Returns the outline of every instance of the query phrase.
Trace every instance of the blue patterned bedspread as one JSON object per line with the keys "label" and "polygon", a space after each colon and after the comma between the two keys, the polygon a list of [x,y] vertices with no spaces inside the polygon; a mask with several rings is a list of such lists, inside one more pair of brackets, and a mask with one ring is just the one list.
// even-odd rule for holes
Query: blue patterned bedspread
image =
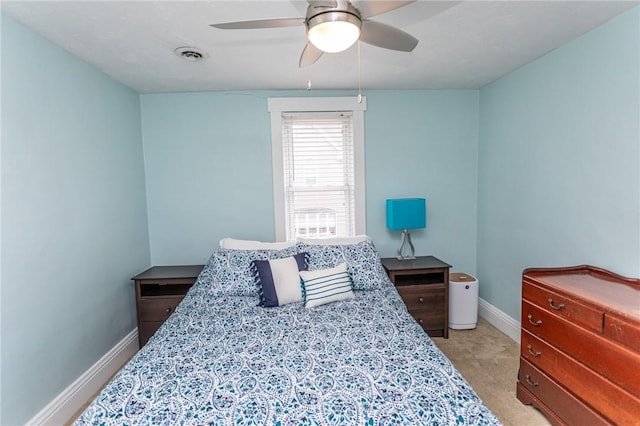
{"label": "blue patterned bedspread", "polygon": [[390,281],[375,290],[356,291],[356,298],[307,309],[300,302],[270,309],[256,306],[257,298],[249,296],[230,296],[210,291],[210,277],[201,277],[175,312],[150,340],[102,391],[76,422],[77,425],[166,424],[273,425],[351,425],[419,424],[440,425],[491,425],[500,424],[463,378],[409,314]]}

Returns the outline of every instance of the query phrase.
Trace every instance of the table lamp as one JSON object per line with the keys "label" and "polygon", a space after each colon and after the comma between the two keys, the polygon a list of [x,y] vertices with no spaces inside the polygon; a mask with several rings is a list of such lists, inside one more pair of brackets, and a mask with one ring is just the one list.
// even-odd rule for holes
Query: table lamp
{"label": "table lamp", "polygon": [[[397,259],[402,260],[415,259],[415,250],[410,237],[409,229],[420,229],[426,227],[426,200],[423,198],[406,198],[402,199],[386,199],[386,214],[387,228],[393,230],[403,230],[398,251]],[[406,257],[403,253],[406,242],[409,246],[411,252]]]}

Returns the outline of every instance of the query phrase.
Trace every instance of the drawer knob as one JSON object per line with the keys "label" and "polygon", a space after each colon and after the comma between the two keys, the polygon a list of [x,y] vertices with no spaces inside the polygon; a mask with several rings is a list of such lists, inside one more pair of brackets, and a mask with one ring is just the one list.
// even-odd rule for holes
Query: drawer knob
{"label": "drawer knob", "polygon": [[423,319],[419,319],[418,322],[421,324],[423,324]]}
{"label": "drawer knob", "polygon": [[420,303],[424,303],[424,298],[422,297],[420,297],[419,300]]}
{"label": "drawer knob", "polygon": [[558,305],[554,305],[553,300],[554,299],[550,298],[548,300],[549,305],[552,309],[559,310],[563,309],[566,306],[562,303]]}
{"label": "drawer knob", "polygon": [[170,313],[171,312],[171,308],[169,307],[165,309],[166,314],[167,313]]}
{"label": "drawer knob", "polygon": [[529,323],[536,327],[540,326],[542,324],[542,320],[538,320],[534,322],[532,319],[532,314],[528,314],[528,317]]}
{"label": "drawer knob", "polygon": [[527,346],[528,351],[532,356],[537,357],[541,356],[542,353],[538,351],[534,352],[532,349],[532,347],[529,343]]}
{"label": "drawer knob", "polygon": [[532,381],[530,375],[526,373],[525,378],[527,382],[527,383],[533,387],[538,387],[540,383]]}

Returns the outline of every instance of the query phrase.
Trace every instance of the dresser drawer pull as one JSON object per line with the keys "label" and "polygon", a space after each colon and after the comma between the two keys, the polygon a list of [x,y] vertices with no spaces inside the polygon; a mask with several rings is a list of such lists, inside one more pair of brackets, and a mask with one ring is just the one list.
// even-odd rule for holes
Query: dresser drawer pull
{"label": "dresser drawer pull", "polygon": [[538,351],[534,352],[531,345],[527,345],[528,352],[533,356],[536,357],[538,357],[542,355],[542,353]]}
{"label": "dresser drawer pull", "polygon": [[423,319],[419,319],[418,321],[421,325],[422,324],[424,323]]}
{"label": "dresser drawer pull", "polygon": [[171,312],[171,308],[169,307],[165,309],[166,314],[167,313],[170,313]]}
{"label": "dresser drawer pull", "polygon": [[424,298],[422,297],[419,298],[419,303],[424,303]]}
{"label": "dresser drawer pull", "polygon": [[553,300],[554,299],[550,298],[548,300],[549,305],[552,309],[559,310],[563,309],[565,306],[566,305],[562,303],[558,305],[554,305]]}
{"label": "dresser drawer pull", "polygon": [[539,383],[537,382],[533,382],[531,379],[530,375],[526,374],[525,377],[527,383],[533,387],[538,387],[539,385]]}
{"label": "dresser drawer pull", "polygon": [[532,314],[529,314],[528,317],[527,317],[530,323],[531,324],[536,327],[540,326],[542,324],[542,320],[538,320],[534,322],[532,319]]}

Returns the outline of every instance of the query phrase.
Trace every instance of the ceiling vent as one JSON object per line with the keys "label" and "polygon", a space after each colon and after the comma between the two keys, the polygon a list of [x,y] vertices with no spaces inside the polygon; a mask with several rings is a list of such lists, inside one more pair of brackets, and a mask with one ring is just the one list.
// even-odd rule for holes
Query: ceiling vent
{"label": "ceiling vent", "polygon": [[193,62],[198,62],[202,61],[207,58],[208,55],[204,52],[196,48],[192,47],[180,47],[175,49],[175,53],[180,57],[186,61]]}

